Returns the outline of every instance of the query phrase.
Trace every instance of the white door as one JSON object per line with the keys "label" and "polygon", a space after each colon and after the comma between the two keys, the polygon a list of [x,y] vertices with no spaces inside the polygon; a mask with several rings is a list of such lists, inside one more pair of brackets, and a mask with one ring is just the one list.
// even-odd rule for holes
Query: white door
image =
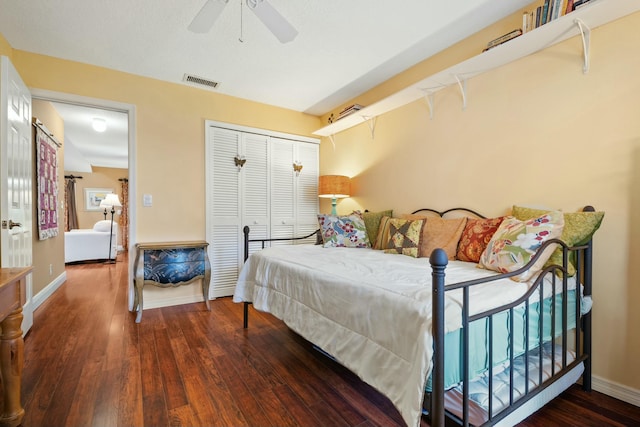
{"label": "white door", "polygon": [[[267,238],[269,229],[268,182],[268,136],[215,127],[209,127],[207,131],[206,154],[206,198],[207,202],[206,227],[206,237],[209,244],[209,256],[212,266],[210,298],[233,295],[239,272],[244,262],[243,227],[246,225],[250,227],[251,238]],[[260,243],[251,243],[249,252],[260,249]]]}
{"label": "white door", "polygon": [[[30,92],[7,57],[0,57],[0,199],[0,214],[2,222],[0,241],[1,268],[32,266],[32,161],[31,98]],[[28,274],[26,284],[26,303],[23,309],[23,318],[22,329],[25,335],[33,323],[32,282],[32,274]]]}
{"label": "white door", "polygon": [[[272,150],[271,155],[272,176],[271,195],[272,215],[271,224],[271,237],[285,238],[310,234],[318,228],[317,216],[318,212],[317,184],[318,178],[318,145],[314,144],[284,139],[272,138],[270,142]],[[316,238],[311,238],[297,243],[313,243]],[[293,167],[294,163],[303,168],[296,172]]]}
{"label": "white door", "polygon": [[[271,149],[271,209],[272,213],[271,232],[271,237],[276,238],[287,238],[295,236],[296,209],[295,202],[295,181],[296,177],[293,168],[293,164],[296,160],[294,150],[294,142],[290,140],[275,138],[270,139]],[[291,244],[290,240],[285,242],[274,242],[274,244]]]}
{"label": "white door", "polygon": [[[268,136],[250,133],[242,133],[241,152],[247,161],[240,172],[241,189],[241,227],[250,226],[250,235],[251,239],[269,238],[269,222],[270,218],[269,205],[269,164],[268,160],[269,152]],[[249,245],[249,254],[261,248],[261,244],[256,242]],[[242,259],[238,266],[240,270],[244,262],[244,250],[242,250]]]}
{"label": "white door", "polygon": [[[296,226],[295,235],[300,236],[309,234],[318,229],[318,220],[317,216],[319,211],[318,188],[317,190],[319,171],[319,145],[311,143],[299,142],[296,145],[296,159],[303,167],[296,179]],[[305,243],[314,243],[315,237],[302,242]]]}
{"label": "white door", "polygon": [[209,244],[208,252],[212,267],[210,298],[232,295],[238,275],[238,266],[241,261],[241,213],[240,190],[240,171],[236,165],[234,159],[240,159],[240,142],[241,134],[235,131],[211,127],[207,129],[208,139],[206,143],[206,202],[207,206],[206,225],[206,237]]}

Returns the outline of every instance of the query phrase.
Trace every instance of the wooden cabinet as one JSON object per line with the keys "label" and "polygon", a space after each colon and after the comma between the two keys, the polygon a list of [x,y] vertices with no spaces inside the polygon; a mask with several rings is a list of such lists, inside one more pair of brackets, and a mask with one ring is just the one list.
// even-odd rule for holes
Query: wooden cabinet
{"label": "wooden cabinet", "polygon": [[0,268],[0,370],[2,382],[2,398],[3,404],[0,413],[0,426],[7,426],[14,427],[20,425],[24,415],[24,410],[21,404],[21,385],[23,362],[23,351],[24,345],[21,327],[23,319],[23,307],[26,295],[26,277],[31,272],[32,267],[24,268]]}
{"label": "wooden cabinet", "polygon": [[[206,135],[206,239],[210,242],[209,255],[214,262],[210,297],[233,295],[239,271],[243,262],[243,226],[250,226],[252,238],[287,237],[303,234],[308,234],[317,229],[317,217],[318,209],[317,186],[319,166],[319,139],[310,138],[215,122],[207,122]],[[251,244],[250,251],[261,249],[259,244]]]}
{"label": "wooden cabinet", "polygon": [[197,280],[202,280],[202,291],[205,304],[210,311],[209,290],[211,275],[211,268],[207,251],[208,243],[204,241],[186,241],[184,242],[149,243],[136,243],[136,256],[134,265],[135,285],[134,311],[137,311],[136,324],[141,321],[143,306],[143,286],[149,284],[160,287],[175,287],[190,284]]}

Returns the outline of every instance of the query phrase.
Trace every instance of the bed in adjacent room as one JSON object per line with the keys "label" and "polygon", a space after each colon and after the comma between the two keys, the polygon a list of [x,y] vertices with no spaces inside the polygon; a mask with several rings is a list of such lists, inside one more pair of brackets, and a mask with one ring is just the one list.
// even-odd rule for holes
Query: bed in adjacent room
{"label": "bed in adjacent room", "polygon": [[65,263],[84,261],[89,261],[115,259],[117,255],[117,234],[118,224],[109,220],[100,220],[90,229],[76,229],[65,232]]}

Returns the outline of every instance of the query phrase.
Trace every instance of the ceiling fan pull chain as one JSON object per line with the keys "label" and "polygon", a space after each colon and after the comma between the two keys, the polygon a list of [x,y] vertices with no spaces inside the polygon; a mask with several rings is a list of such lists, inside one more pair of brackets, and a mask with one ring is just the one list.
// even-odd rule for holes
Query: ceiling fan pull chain
{"label": "ceiling fan pull chain", "polygon": [[242,43],[244,43],[243,36],[243,2],[244,1],[240,0],[240,34],[239,41]]}

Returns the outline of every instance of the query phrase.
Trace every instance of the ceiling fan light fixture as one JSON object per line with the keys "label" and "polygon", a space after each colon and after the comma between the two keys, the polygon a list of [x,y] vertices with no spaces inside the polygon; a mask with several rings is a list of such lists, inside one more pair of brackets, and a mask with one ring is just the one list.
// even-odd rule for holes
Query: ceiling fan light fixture
{"label": "ceiling fan light fixture", "polygon": [[97,117],[96,117],[92,119],[92,128],[97,132],[105,132],[107,127],[105,119]]}
{"label": "ceiling fan light fixture", "polygon": [[267,0],[246,0],[247,5],[270,31],[276,36],[281,43],[286,43],[294,40],[298,33],[298,32]]}
{"label": "ceiling fan light fixture", "polygon": [[189,30],[195,33],[207,33],[213,26],[216,21],[222,13],[229,0],[207,0],[206,2],[198,13],[194,18],[188,27]]}

